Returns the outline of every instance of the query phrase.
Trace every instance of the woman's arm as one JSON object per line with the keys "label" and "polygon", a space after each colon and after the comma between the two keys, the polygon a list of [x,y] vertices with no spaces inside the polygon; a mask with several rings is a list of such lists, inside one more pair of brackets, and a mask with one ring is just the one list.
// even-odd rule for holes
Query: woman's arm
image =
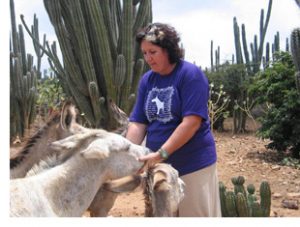
{"label": "woman's arm", "polygon": [[[168,152],[169,156],[171,154],[181,147],[191,139],[198,129],[199,129],[201,125],[202,119],[200,116],[193,115],[184,117],[182,121],[168,139],[162,146],[161,148]],[[161,156],[158,152],[154,152],[140,158],[140,161],[152,160],[154,162],[152,163],[158,162],[162,160]]]}
{"label": "woman's arm", "polygon": [[183,118],[182,122],[180,123],[172,134],[168,139],[161,147],[162,148],[167,151],[169,155],[173,153],[173,152],[181,147],[191,139],[199,128],[200,128],[202,119],[200,116],[192,115],[191,116],[187,116]]}
{"label": "woman's arm", "polygon": [[143,142],[144,138],[145,138],[147,125],[135,122],[130,122],[128,128],[126,136],[127,139],[134,143],[139,145]]}

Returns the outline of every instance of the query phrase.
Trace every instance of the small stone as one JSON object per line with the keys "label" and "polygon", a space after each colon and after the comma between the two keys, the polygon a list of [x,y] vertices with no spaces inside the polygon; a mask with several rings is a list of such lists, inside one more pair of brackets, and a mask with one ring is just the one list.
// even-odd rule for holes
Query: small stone
{"label": "small stone", "polygon": [[275,166],[271,166],[271,169],[274,170],[280,170],[282,168],[280,166],[276,165]]}
{"label": "small stone", "polygon": [[288,200],[286,199],[282,201],[282,206],[285,208],[291,209],[295,209],[297,210],[299,209],[299,205],[297,204],[299,204],[298,200]]}
{"label": "small stone", "polygon": [[282,194],[280,193],[274,193],[273,196],[275,198],[281,198],[282,196]]}
{"label": "small stone", "polygon": [[299,197],[300,199],[300,193],[287,193],[287,197],[290,198],[294,198]]}

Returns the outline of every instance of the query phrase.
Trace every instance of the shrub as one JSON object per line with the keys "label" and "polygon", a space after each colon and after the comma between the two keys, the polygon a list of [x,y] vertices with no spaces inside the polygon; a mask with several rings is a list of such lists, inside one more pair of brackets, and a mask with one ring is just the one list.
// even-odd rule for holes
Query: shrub
{"label": "shrub", "polygon": [[290,53],[286,52],[279,52],[275,54],[275,58],[273,64],[267,69],[256,76],[254,84],[250,88],[251,93],[258,95],[257,102],[261,104],[265,103],[268,107],[267,114],[258,119],[261,121],[261,127],[257,134],[264,138],[269,138],[271,141],[267,147],[282,152],[287,151],[291,152],[292,157],[299,159],[300,157],[300,97],[297,91],[294,77],[295,73],[295,68]]}

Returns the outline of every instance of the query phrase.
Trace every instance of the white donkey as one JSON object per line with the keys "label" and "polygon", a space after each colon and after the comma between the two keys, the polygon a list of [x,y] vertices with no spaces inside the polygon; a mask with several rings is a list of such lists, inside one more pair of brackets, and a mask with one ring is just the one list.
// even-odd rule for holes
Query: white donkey
{"label": "white donkey", "polygon": [[33,217],[60,216],[68,217],[77,216],[81,216],[87,210],[101,186],[107,181],[114,178],[118,175],[122,175],[123,167],[126,166],[127,170],[132,173],[136,172],[143,164],[136,159],[143,155],[146,155],[149,151],[147,148],[133,144],[122,136],[102,130],[92,130],[88,132],[77,134],[51,144],[54,150],[62,150],[69,152],[73,150],[78,150],[72,156],[63,163],[55,166],[49,169],[39,170],[38,168],[39,173],[28,173],[29,177],[10,180],[10,216],[29,216]]}

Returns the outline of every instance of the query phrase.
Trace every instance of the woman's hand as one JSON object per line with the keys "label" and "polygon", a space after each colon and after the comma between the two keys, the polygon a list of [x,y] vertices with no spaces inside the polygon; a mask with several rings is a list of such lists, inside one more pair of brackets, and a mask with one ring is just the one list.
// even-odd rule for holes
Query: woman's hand
{"label": "woman's hand", "polygon": [[138,171],[141,173],[145,171],[150,167],[154,166],[155,164],[160,162],[163,161],[163,160],[160,154],[158,153],[160,152],[152,152],[148,154],[139,158],[139,161],[144,162],[145,162],[145,163],[141,169]]}

